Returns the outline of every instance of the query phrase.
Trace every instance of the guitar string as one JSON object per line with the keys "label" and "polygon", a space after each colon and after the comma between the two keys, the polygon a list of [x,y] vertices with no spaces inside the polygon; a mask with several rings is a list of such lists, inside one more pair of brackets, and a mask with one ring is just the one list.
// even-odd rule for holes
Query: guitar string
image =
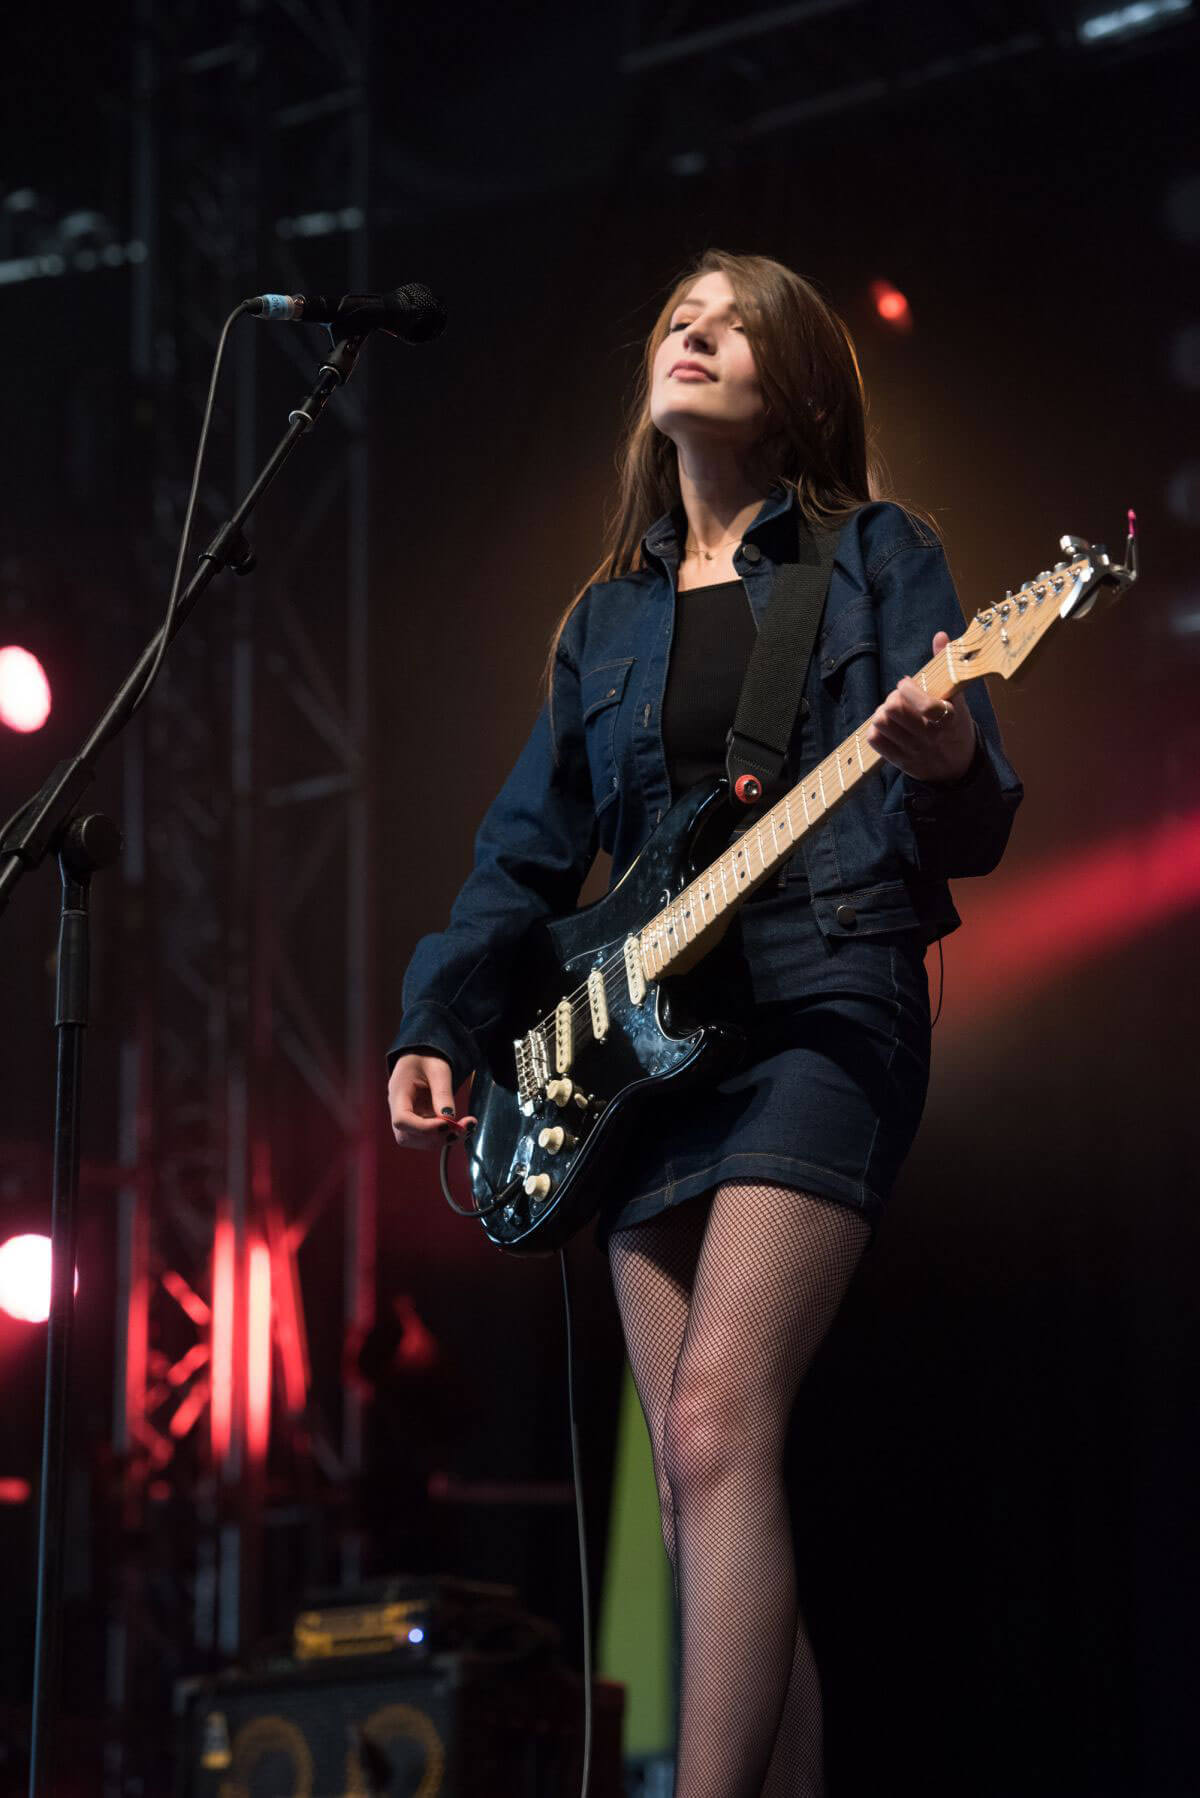
{"label": "guitar string", "polygon": [[[841,774],[841,760],[843,752],[853,745],[854,756],[848,756],[847,766],[852,766],[856,755],[859,765],[854,775],[852,786],[876,767],[883,758],[867,745],[867,755],[873,758],[869,766],[864,763],[860,733],[866,726],[865,720],[835,750],[812,769],[779,803],[787,817],[791,848],[797,847],[802,838],[812,827],[813,822],[808,815],[808,807],[804,790],[815,775],[814,801],[819,795],[822,810],[817,814],[816,823],[821,822],[849,790]],[[951,642],[912,677],[929,693],[929,677],[941,662],[945,662],[947,676],[951,684],[955,684],[952,654],[958,644]],[[610,982],[618,976],[625,974],[625,944],[591,971],[601,973],[606,999],[611,989]],[[572,1035],[580,1018],[589,1019],[592,1012],[587,981],[563,998],[571,1007]],[[543,1039],[543,1046],[548,1052],[552,1047],[556,1030],[555,1017],[553,1010],[535,1022],[520,1040],[540,1034]],[[791,810],[796,793],[800,796],[806,819],[797,833],[793,827]],[[836,768],[839,779],[839,788],[831,805],[825,797],[825,774],[831,775]],[[760,860],[765,863],[761,838],[761,827],[768,820],[764,817],[755,825],[747,827],[746,836],[753,828],[758,844]],[[688,889],[686,887],[669,905],[663,908],[663,914],[669,916]],[[681,922],[684,949],[688,946],[686,931]],[[636,933],[639,944],[647,925]],[[664,936],[669,938],[668,928],[664,924],[661,929]],[[775,825],[771,829],[772,840],[777,842]],[[716,879],[710,882],[711,891],[716,892]],[[674,950],[681,946],[677,940],[669,946]],[[701,874],[692,885],[705,878]],[[718,858],[718,863],[710,864],[714,869],[723,858]],[[711,920],[706,920],[701,929],[705,928]],[[735,892],[749,890],[735,888]],[[717,912],[719,918],[723,912]]]}
{"label": "guitar string", "polygon": [[[882,758],[867,745],[867,756],[873,759],[868,762],[863,758],[863,746],[859,739],[865,725],[860,725],[833,753],[809,771],[771,812],[781,809],[787,820],[789,832],[789,856],[781,859],[788,859],[803,837],[812,828],[813,820],[808,817],[808,805],[804,790],[816,776],[816,783],[813,789],[813,802],[820,801],[821,809],[816,815],[815,822],[819,824],[857,782],[876,767]],[[601,973],[606,999],[612,989],[609,983],[616,979],[619,988],[619,977],[625,974],[625,949],[624,945],[592,971]],[[590,1019],[591,1005],[586,982],[572,993],[564,996],[571,1006],[572,1034],[580,1018]],[[553,1046],[556,1029],[554,1012],[549,1012],[532,1026],[526,1035],[531,1037],[536,1031],[542,1035],[544,1048],[548,1053]],[[760,881],[766,871],[761,832],[772,813],[768,814],[754,825],[747,827],[746,835],[754,831],[760,859],[765,865],[759,876]],[[825,782],[827,775],[831,780],[835,765],[839,775],[839,786],[832,803],[825,798]],[[801,803],[805,812],[805,822],[796,830],[791,815],[796,794],[800,794]],[[841,775],[841,760],[843,752],[847,752],[847,766],[853,767],[856,759],[858,764],[852,781],[848,787]],[[683,937],[682,946],[677,940],[670,944],[671,949],[686,948],[689,944],[681,917],[679,932]],[[684,889],[663,911],[667,916],[676,908],[688,889]],[[778,847],[778,823],[771,825],[769,835]],[[923,668],[916,677],[927,690],[925,678],[929,671]],[[661,928],[662,935],[669,941],[672,933],[665,924]],[[750,888],[735,886],[735,894],[749,893]],[[715,877],[709,884],[709,890],[714,892],[718,889]],[[691,885],[696,885],[706,877],[702,873]],[[711,867],[716,868],[723,858],[719,858]],[[712,920],[706,920],[701,926],[703,930]],[[731,902],[727,900],[724,910],[728,910]],[[714,916],[719,917],[724,913],[719,911]],[[642,932],[637,933],[640,944]],[[698,901],[693,899],[692,910]],[[848,753],[852,745],[854,754]],[[935,661],[947,652],[943,651]],[[705,892],[700,898],[708,897]]]}
{"label": "guitar string", "polygon": [[[859,763],[852,785],[875,768],[880,758],[868,746],[867,753],[876,759],[868,765],[864,763],[859,735],[864,726],[860,725],[856,731],[842,743],[836,751],[807,773],[800,783],[779,803],[789,826],[789,856],[781,859],[788,859],[812,825],[807,816],[807,804],[802,795],[801,801],[806,812],[806,821],[797,832],[791,816],[795,795],[815,777],[814,804],[819,793],[822,810],[817,814],[816,822],[820,822],[849,790],[840,776],[840,764],[842,753],[852,744]],[[625,973],[625,944],[591,972],[601,974],[606,998],[612,989],[610,982],[616,980],[619,989],[620,979]],[[572,1032],[581,1017],[585,1020],[590,1019],[591,1005],[587,982],[563,997],[571,1006]],[[548,1051],[553,1044],[556,1028],[554,1012],[549,1012],[532,1026],[526,1035],[530,1036],[539,1031],[544,1039],[544,1046]],[[767,871],[762,841],[762,828],[773,814],[769,814],[754,825],[748,826],[745,835],[754,831],[760,858],[764,865],[757,878],[761,880]],[[839,789],[832,803],[825,799],[824,786],[827,772],[832,777],[832,762],[839,765]],[[689,946],[682,917],[691,913],[682,914],[678,933],[671,932],[665,924],[661,927],[662,934],[668,941],[673,934],[683,936],[682,946],[677,940],[669,945],[673,949]],[[714,877],[709,883],[709,888],[692,901],[692,908],[700,901],[717,891],[717,881]],[[669,915],[676,908],[688,889],[686,888],[662,911]],[[778,847],[778,824],[771,824],[769,836]],[[749,893],[750,888],[735,885],[735,894]],[[691,885],[696,885],[706,877],[702,873]],[[715,920],[704,920],[701,930]],[[733,902],[727,899],[724,910],[728,910]],[[848,756],[847,765],[853,765],[854,757]],[[723,857],[710,866],[716,869]],[[723,916],[723,911],[716,911],[715,917]],[[640,944],[642,932],[636,933]],[[649,925],[642,927],[643,932]]]}
{"label": "guitar string", "polygon": [[[696,905],[706,900],[711,900],[710,895],[717,893],[717,878],[709,880],[709,886],[694,899],[690,908],[680,915],[681,920],[678,933],[674,932],[665,923],[661,928],[661,933],[666,939],[680,933],[683,937],[683,947],[689,946],[683,918],[690,916]],[[598,965],[594,972],[599,972],[603,975],[606,994],[609,989],[610,978],[625,974],[625,947],[623,943],[621,949],[616,951],[605,961]],[[590,1004],[586,982],[566,997],[572,1004],[572,1023],[581,1013],[586,1016],[590,1013]],[[759,856],[765,867],[760,870],[759,879],[769,870],[765,866],[766,858],[763,852],[760,833],[762,824],[767,820],[759,820],[758,826],[748,827],[746,834],[753,828],[759,841]],[[734,902],[727,897],[723,911],[716,911],[713,919],[704,919],[700,927],[702,931],[727,911]],[[676,909],[688,890],[684,888],[669,905],[663,908],[663,915],[668,915]],[[554,1026],[554,1013],[549,1013],[533,1028],[543,1028],[552,1033]],[[797,847],[804,833],[802,830],[798,835],[792,834],[789,839],[789,848]],[[705,874],[697,876],[695,881],[688,884],[696,885],[705,878]],[[735,894],[739,895],[749,889],[735,887]],[[640,943],[642,931],[649,927],[648,923],[637,934]],[[670,945],[672,949],[680,948],[680,943],[676,942]],[[729,854],[728,848],[724,853]],[[775,834],[773,827],[771,834]]]}
{"label": "guitar string", "polygon": [[[841,775],[841,754],[852,743],[860,765],[851,784],[855,785],[884,759],[868,746],[868,753],[873,759],[869,767],[864,765],[859,734],[865,727],[865,720],[840,746],[813,769],[779,802],[787,818],[792,851],[814,825],[809,815],[804,789],[815,774],[817,781],[814,797],[819,794],[822,808],[816,820],[819,824],[833,808],[825,798],[824,783],[826,770],[832,773],[835,764],[839,775],[839,790],[834,801],[834,807],[849,790]],[[912,677],[928,695],[930,677],[944,660],[949,685],[958,687],[963,684],[955,669],[954,654],[961,644],[961,638],[950,642]],[[601,973],[606,999],[610,990],[610,980],[620,974],[625,974],[625,944],[591,972]],[[590,1017],[591,1006],[586,982],[564,997],[571,1007],[572,1035],[579,1016]],[[1019,604],[1021,596],[1025,596],[1027,604],[1039,605],[1049,590],[1057,596],[1061,589],[1059,583],[1043,587],[1031,582],[1006,598]],[[523,1043],[536,1034],[541,1036],[544,1050],[549,1053],[556,1028],[553,1011],[536,1022],[519,1041]],[[798,835],[794,830],[791,815],[793,800],[798,792],[806,815]],[[972,622],[990,624],[999,607],[978,609]],[[765,864],[760,833],[762,825],[766,820],[762,818],[754,827],[760,858]],[[688,889],[685,888],[659,915],[669,915]],[[981,666],[972,671],[971,679],[979,678],[989,670]],[[978,647],[974,652],[963,652],[959,661],[971,659],[979,653]],[[649,925],[644,925],[636,934],[640,948],[643,933]],[[1079,577],[1078,567],[1072,567],[1068,573],[1077,581]],[[683,947],[687,947],[686,926],[680,921],[684,940]],[[772,825],[771,836],[777,847],[776,826]],[[716,879],[710,881],[710,890],[716,892]],[[701,927],[702,931],[713,920],[705,920]],[[719,858],[709,868],[716,868],[723,858]],[[691,886],[705,879],[701,874]],[[664,935],[668,935],[665,924],[662,929]],[[701,901],[709,895],[700,893]],[[853,766],[851,757],[846,765]],[[658,977],[656,973],[646,983]],[[716,917],[724,915],[718,910]],[[672,948],[680,947],[677,941]]]}

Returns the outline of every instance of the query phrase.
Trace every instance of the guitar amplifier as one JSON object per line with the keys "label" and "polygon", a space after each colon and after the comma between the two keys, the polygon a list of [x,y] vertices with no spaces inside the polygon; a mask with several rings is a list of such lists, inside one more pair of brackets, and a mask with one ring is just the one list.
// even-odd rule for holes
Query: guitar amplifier
{"label": "guitar amplifier", "polygon": [[521,1643],[526,1650],[559,1644],[554,1627],[522,1610],[515,1587],[438,1575],[434,1576],[393,1576],[350,1592],[330,1592],[296,1617],[293,1628],[293,1656],[301,1661],[374,1652],[408,1652],[423,1645],[426,1655],[436,1650],[469,1648],[478,1651],[503,1640],[511,1656],[514,1644]]}
{"label": "guitar amplifier", "polygon": [[[582,1781],[583,1681],[544,1656],[513,1665],[466,1653],[445,1653],[407,1666],[401,1656],[364,1654],[180,1682],[175,1707],[181,1718],[176,1798],[576,1798]],[[623,1686],[595,1681],[591,1798],[621,1798]]]}

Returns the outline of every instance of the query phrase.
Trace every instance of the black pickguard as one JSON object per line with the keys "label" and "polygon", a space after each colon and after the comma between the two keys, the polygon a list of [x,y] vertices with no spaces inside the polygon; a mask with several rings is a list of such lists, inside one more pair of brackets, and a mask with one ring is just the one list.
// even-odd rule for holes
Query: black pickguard
{"label": "black pickguard", "polygon": [[[622,945],[721,852],[735,823],[725,779],[694,788],[676,802],[615,888],[600,901],[532,930],[518,947],[509,986],[512,1003],[487,1044],[487,1059],[475,1072],[468,1108],[479,1119],[468,1158],[473,1200],[481,1208],[511,1186],[504,1205],[481,1220],[486,1234],[500,1247],[519,1252],[545,1252],[560,1246],[602,1205],[628,1131],[636,1126],[640,1102],[666,1082],[690,1084],[710,1080],[742,1057],[746,1033],[728,1017],[705,1017],[704,966],[649,985],[639,1005],[631,1004],[624,980],[608,980],[609,1029],[603,1041],[577,1042],[569,1079],[589,1101],[585,1109],[574,1091],[564,1107],[540,1097],[531,1116],[523,1113],[518,1097],[513,1042],[585,983],[590,970],[622,951]],[[538,1145],[539,1131],[559,1125],[566,1135],[557,1153]],[[545,1174],[552,1184],[544,1197],[526,1195],[523,1180]]]}

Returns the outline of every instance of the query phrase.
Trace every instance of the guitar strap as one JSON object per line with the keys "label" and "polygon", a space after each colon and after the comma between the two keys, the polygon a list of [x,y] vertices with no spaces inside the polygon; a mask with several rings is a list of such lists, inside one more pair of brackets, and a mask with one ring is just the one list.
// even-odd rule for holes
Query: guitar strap
{"label": "guitar strap", "polygon": [[804,716],[804,687],[832,573],[834,553],[843,520],[830,529],[812,527],[796,512],[796,561],[782,560],[776,567],[769,603],[754,645],[739,696],[734,723],[727,734],[726,768],[731,798],[751,807],[766,799],[770,788],[781,780],[797,719]]}

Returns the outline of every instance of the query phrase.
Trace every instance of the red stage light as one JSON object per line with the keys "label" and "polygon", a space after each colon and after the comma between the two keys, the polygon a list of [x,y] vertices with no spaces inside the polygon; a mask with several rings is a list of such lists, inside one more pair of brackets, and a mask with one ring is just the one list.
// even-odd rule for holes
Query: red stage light
{"label": "red stage light", "polygon": [[0,648],[0,722],[15,731],[26,733],[39,729],[47,721],[51,708],[50,684],[40,663],[29,651],[14,645]]}
{"label": "red stage light", "polygon": [[280,1353],[285,1407],[292,1417],[299,1416],[305,1408],[310,1376],[303,1308],[293,1235],[286,1227],[276,1205],[267,1212],[272,1264],[272,1296],[275,1334]]}
{"label": "red stage light", "polygon": [[878,316],[895,329],[906,331],[912,328],[912,315],[908,300],[905,295],[888,282],[876,281],[871,284],[871,294]]}
{"label": "red stage light", "polygon": [[271,1397],[271,1256],[266,1243],[260,1240],[251,1244],[249,1254],[249,1293],[247,1335],[247,1441],[250,1454],[257,1461],[264,1457],[268,1446]]}
{"label": "red stage light", "polygon": [[196,1342],[181,1358],[167,1368],[166,1379],[170,1387],[181,1387],[189,1380],[196,1369],[209,1359],[210,1350],[207,1342]]}
{"label": "red stage light", "polygon": [[19,1477],[0,1478],[0,1505],[18,1506],[27,1503],[31,1496],[31,1485],[27,1479]]}
{"label": "red stage light", "polygon": [[[45,1322],[49,1316],[51,1279],[51,1242],[47,1236],[36,1234],[25,1234],[10,1239],[0,1246],[0,1307],[16,1319],[33,1323]],[[77,1294],[79,1282],[77,1269],[73,1286]]]}
{"label": "red stage light", "polygon": [[172,1416],[168,1427],[171,1435],[180,1440],[187,1435],[197,1420],[210,1396],[210,1385],[206,1379],[197,1379]]}
{"label": "red stage light", "polygon": [[214,1238],[212,1293],[212,1352],[210,1417],[212,1449],[215,1461],[223,1462],[229,1454],[232,1436],[235,1278],[235,1242],[232,1222],[226,1217],[217,1222]]}
{"label": "red stage light", "polygon": [[1027,997],[1079,964],[1116,951],[1121,945],[1200,901],[1200,813],[1166,818],[1143,830],[1134,830],[1085,848],[990,892],[972,895],[971,914],[963,934],[971,953],[956,971],[947,1012],[965,1028],[976,1029],[987,1015]]}
{"label": "red stage light", "polygon": [[211,1309],[204,1301],[175,1270],[168,1270],[162,1276],[162,1285],[191,1320],[200,1328],[205,1328],[211,1323]]}

